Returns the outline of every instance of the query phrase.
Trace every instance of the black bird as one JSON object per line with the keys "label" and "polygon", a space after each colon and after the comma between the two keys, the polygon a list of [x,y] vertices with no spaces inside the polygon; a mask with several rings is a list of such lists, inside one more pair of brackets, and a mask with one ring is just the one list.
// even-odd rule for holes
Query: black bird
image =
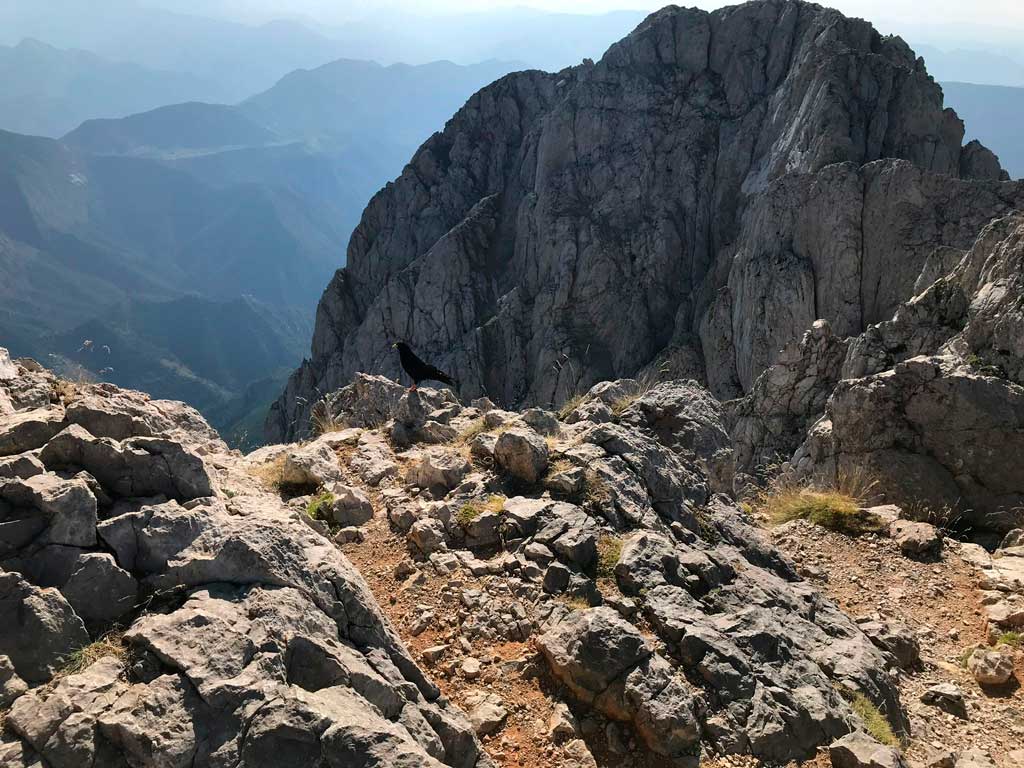
{"label": "black bird", "polygon": [[405,342],[397,342],[392,346],[398,349],[402,368],[414,382],[409,391],[415,391],[421,381],[437,381],[457,388],[457,381],[437,368],[421,360]]}

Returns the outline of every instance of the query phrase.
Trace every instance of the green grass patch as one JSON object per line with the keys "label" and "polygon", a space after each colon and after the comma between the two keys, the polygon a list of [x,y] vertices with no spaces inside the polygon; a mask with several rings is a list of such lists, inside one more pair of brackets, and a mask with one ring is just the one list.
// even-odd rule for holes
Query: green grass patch
{"label": "green grass patch", "polygon": [[455,515],[456,520],[463,528],[467,527],[482,514],[485,512],[498,513],[502,511],[506,498],[505,496],[496,494],[488,497],[488,499],[482,502],[469,502],[463,505]]}
{"label": "green grass patch", "polygon": [[883,714],[867,697],[860,693],[853,693],[850,700],[851,707],[863,722],[868,733],[877,741],[887,746],[900,747],[900,741],[894,733],[890,724]]}
{"label": "green grass patch", "polygon": [[997,640],[997,645],[1001,644],[1016,648],[1020,648],[1024,642],[1024,637],[1020,632],[1014,631],[1009,631],[1001,634]]}
{"label": "green grass patch", "polygon": [[308,517],[328,524],[334,522],[330,510],[331,505],[333,505],[335,498],[333,494],[324,490],[308,502],[305,510]]}

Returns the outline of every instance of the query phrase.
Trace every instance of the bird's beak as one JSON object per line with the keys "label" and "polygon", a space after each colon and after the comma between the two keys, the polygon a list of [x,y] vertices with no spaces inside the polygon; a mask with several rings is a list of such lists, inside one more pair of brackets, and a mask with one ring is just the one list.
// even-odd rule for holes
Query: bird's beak
{"label": "bird's beak", "polygon": [[392,349],[396,349],[398,345],[397,346],[397,342],[391,345]]}

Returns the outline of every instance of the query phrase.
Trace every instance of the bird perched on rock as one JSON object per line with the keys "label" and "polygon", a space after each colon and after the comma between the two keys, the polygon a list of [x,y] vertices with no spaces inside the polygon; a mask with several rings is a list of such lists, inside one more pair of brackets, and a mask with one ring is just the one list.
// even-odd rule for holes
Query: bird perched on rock
{"label": "bird perched on rock", "polygon": [[397,342],[392,346],[399,351],[401,366],[413,381],[410,391],[415,391],[421,381],[436,381],[457,388],[457,381],[434,366],[420,359],[405,342]]}

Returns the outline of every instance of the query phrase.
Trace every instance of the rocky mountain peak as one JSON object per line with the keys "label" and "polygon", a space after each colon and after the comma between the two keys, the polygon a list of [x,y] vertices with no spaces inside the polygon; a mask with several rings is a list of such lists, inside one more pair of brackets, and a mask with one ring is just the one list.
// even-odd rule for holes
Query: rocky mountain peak
{"label": "rocky mountain peak", "polygon": [[[414,156],[401,176],[371,200],[349,244],[347,266],[329,283],[318,308],[311,358],[295,373],[266,423],[272,440],[304,433],[316,394],[344,385],[357,370],[398,375],[389,343],[401,337],[445,367],[459,371],[465,397],[486,394],[499,403],[557,404],[599,380],[663,369],[706,382],[719,398],[745,393],[781,347],[822,316],[843,334],[858,333],[910,297],[930,246],[968,247],[993,199],[1020,200],[1021,185],[1006,184],[996,158],[976,142],[962,148],[963,125],[942,103],[942,91],[902,40],[879,35],[868,23],[798,0],[765,0],[711,12],[669,7],[652,15],[601,59],[556,73],[514,73],[481,90]],[[880,238],[870,217],[883,193],[885,215],[914,222],[955,195],[965,215],[941,228],[886,225]],[[919,177],[931,193],[923,207],[884,182],[894,174]],[[901,261],[900,274],[875,297],[875,265]],[[829,199],[827,228],[807,209]]]}

